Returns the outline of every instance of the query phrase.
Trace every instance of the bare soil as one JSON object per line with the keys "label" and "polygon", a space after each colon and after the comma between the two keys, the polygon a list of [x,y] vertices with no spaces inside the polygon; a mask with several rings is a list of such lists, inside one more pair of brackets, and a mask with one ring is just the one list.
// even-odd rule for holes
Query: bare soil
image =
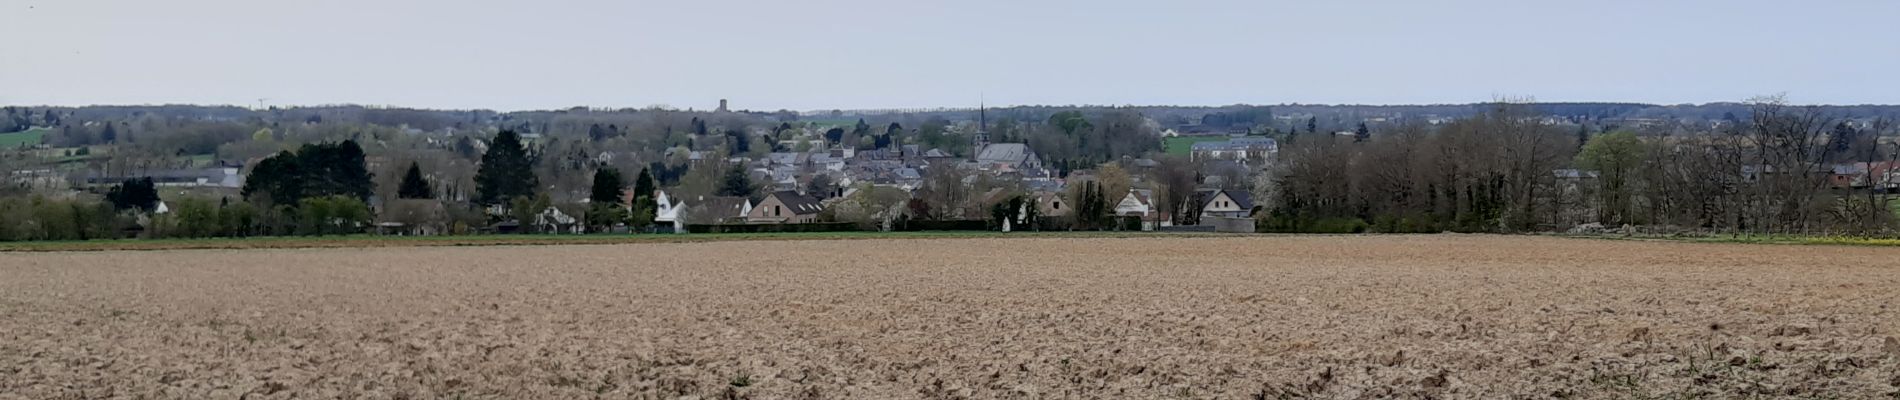
{"label": "bare soil", "polygon": [[535,246],[57,252],[0,254],[0,399],[563,398],[1474,398],[1889,397],[1900,382],[1899,251],[1880,247],[1790,246],[1617,241],[1504,236],[1362,236],[845,240]]}

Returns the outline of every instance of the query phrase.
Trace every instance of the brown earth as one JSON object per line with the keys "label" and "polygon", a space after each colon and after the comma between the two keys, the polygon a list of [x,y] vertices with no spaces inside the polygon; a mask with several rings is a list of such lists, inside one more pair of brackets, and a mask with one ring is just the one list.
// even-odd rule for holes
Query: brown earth
{"label": "brown earth", "polygon": [[1872,247],[1730,245],[1495,236],[1439,235],[1080,239],[946,239],[744,242],[510,247],[230,250],[0,254],[0,399],[559,398],[1373,398],[1888,397],[1900,386],[1900,319],[1893,310],[1900,285],[1900,250]]}

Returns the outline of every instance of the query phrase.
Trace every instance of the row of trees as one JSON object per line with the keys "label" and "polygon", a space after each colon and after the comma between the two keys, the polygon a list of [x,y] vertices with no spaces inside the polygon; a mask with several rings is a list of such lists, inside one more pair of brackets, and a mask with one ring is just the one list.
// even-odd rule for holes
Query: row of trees
{"label": "row of trees", "polygon": [[1588,204],[1596,220],[1612,223],[1675,225],[1709,230],[1763,233],[1829,233],[1867,235],[1889,234],[1894,230],[1894,215],[1888,195],[1895,181],[1890,173],[1900,149],[1880,142],[1880,136],[1893,128],[1884,119],[1864,129],[1847,124],[1817,108],[1788,106],[1773,98],[1755,102],[1749,117],[1719,135],[1644,139],[1625,134],[1602,135],[1592,139],[1579,153],[1578,164],[1600,172],[1599,185],[1588,190]]}
{"label": "row of trees", "polygon": [[217,201],[200,197],[187,197],[171,202],[171,212],[151,216],[146,228],[146,237],[165,238],[170,237],[193,238],[307,235],[338,235],[363,233],[373,219],[372,211],[361,201],[351,197],[333,195],[300,199],[297,205],[279,205],[266,208],[244,202]]}
{"label": "row of trees", "polygon": [[295,205],[307,198],[331,196],[344,196],[354,198],[360,202],[368,200],[373,188],[372,175],[367,169],[362,148],[353,139],[335,143],[305,144],[297,152],[285,151],[264,159],[252,168],[243,185],[242,194],[248,199],[269,204]]}
{"label": "row of trees", "polygon": [[1748,119],[1721,132],[1695,136],[1641,137],[1627,131],[1590,135],[1581,149],[1569,131],[1549,123],[1528,106],[1500,103],[1487,112],[1436,128],[1417,124],[1394,126],[1381,134],[1349,139],[1330,137],[1298,138],[1287,145],[1269,183],[1255,192],[1270,210],[1265,226],[1273,230],[1304,231],[1348,227],[1384,231],[1451,231],[1513,232],[1562,229],[1581,223],[1630,224],[1716,232],[1790,233],[1890,233],[1893,219],[1883,188],[1842,190],[1829,183],[1843,172],[1865,174],[1870,182],[1884,179],[1879,168],[1837,170],[1836,165],[1892,160],[1894,151],[1880,151],[1876,135],[1864,134],[1815,108],[1787,106],[1776,98],[1755,100]]}
{"label": "row of trees", "polygon": [[0,198],[0,241],[69,240],[111,239],[140,236],[151,238],[184,238],[351,234],[363,232],[372,220],[371,210],[360,201],[346,196],[327,196],[302,199],[296,206],[282,205],[267,208],[240,201],[236,202],[200,197],[184,197],[168,202],[169,213],[141,213],[117,209],[112,202],[87,197],[53,198],[39,196]]}

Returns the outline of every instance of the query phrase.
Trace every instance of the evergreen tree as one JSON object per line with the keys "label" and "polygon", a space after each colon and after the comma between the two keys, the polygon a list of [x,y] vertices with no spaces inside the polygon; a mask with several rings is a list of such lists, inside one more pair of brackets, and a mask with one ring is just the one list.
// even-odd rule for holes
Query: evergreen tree
{"label": "evergreen tree", "polygon": [[1589,135],[1588,126],[1585,124],[1579,124],[1579,128],[1576,134],[1576,138],[1578,142],[1578,148],[1582,149],[1589,143]]}
{"label": "evergreen tree", "polygon": [[614,168],[603,168],[595,172],[589,198],[591,203],[619,203],[625,190],[625,183],[619,170]]}
{"label": "evergreen tree", "polygon": [[655,181],[648,169],[643,168],[636,178],[633,188],[635,197],[646,197],[650,198],[655,195],[656,188]]}
{"label": "evergreen tree", "polygon": [[111,188],[105,196],[115,210],[137,209],[141,211],[150,211],[156,208],[159,199],[155,189],[155,182],[149,177],[137,179],[129,179]]}
{"label": "evergreen tree", "polygon": [[109,122],[106,122],[102,132],[101,131],[100,139],[102,143],[114,143],[117,139],[117,133],[113,123]]}
{"label": "evergreen tree", "polygon": [[731,196],[748,197],[753,193],[753,189],[749,174],[744,167],[730,167],[726,171],[716,194],[720,196]]}
{"label": "evergreen tree", "polygon": [[883,135],[877,137],[874,141],[874,147],[879,148],[899,148],[901,145],[901,137],[903,128],[898,122],[892,122],[887,128]]}
{"label": "evergreen tree", "polygon": [[1309,119],[1307,122],[1307,129],[1308,133],[1317,133],[1317,117],[1309,117]]}
{"label": "evergreen tree", "polygon": [[1026,200],[1028,206],[1021,209],[1022,215],[1018,217],[1023,223],[1015,229],[1022,230],[1040,230],[1040,222],[1042,217],[1040,209],[1040,202],[1039,198],[1033,196]]}
{"label": "evergreen tree", "polygon": [[339,143],[329,144],[304,145],[297,155],[305,177],[304,195],[308,197],[339,195],[353,197],[362,202],[367,202],[373,188],[372,176],[367,170],[364,153],[355,140],[346,140]]}
{"label": "evergreen tree", "polygon": [[868,136],[871,132],[871,127],[864,119],[860,118],[857,122],[852,132],[852,136]]}
{"label": "evergreen tree", "polygon": [[656,216],[657,206],[655,198],[656,192],[655,180],[647,169],[643,169],[635,180],[633,201],[629,209],[628,226],[638,229],[651,225]]}
{"label": "evergreen tree", "polygon": [[1831,146],[1831,151],[1838,155],[1843,155],[1849,151],[1858,139],[1859,131],[1855,128],[1845,122],[1839,122],[1834,126],[1829,138],[1829,142]]}
{"label": "evergreen tree", "polygon": [[468,136],[460,136],[455,142],[452,147],[455,152],[465,158],[474,158],[477,156],[474,139]]}
{"label": "evergreen tree", "polygon": [[538,184],[527,150],[522,144],[518,134],[510,130],[504,130],[498,134],[482,157],[475,179],[477,186],[476,203],[486,205],[507,204],[514,198],[532,197]]}
{"label": "evergreen tree", "polygon": [[608,137],[608,133],[604,127],[596,123],[590,126],[588,133],[590,140],[595,141],[601,141]]}
{"label": "evergreen tree", "polygon": [[841,128],[834,127],[834,128],[829,129],[823,133],[824,138],[827,142],[828,145],[834,145],[841,142],[846,132]]}
{"label": "evergreen tree", "polygon": [[1081,229],[1093,229],[1094,218],[1091,217],[1092,210],[1092,206],[1095,202],[1096,190],[1095,182],[1091,180],[1089,181],[1084,181],[1082,189],[1076,199],[1074,199],[1075,207],[1073,211],[1075,227]]}
{"label": "evergreen tree", "polygon": [[423,176],[418,163],[412,161],[411,165],[406,172],[400,183],[398,191],[398,197],[402,199],[427,199],[434,198],[434,194],[432,188]]}
{"label": "evergreen tree", "polygon": [[256,199],[258,195],[266,196],[272,204],[300,206],[303,198],[329,196],[345,196],[354,198],[360,202],[366,202],[373,188],[372,175],[367,170],[363,151],[352,139],[338,143],[306,144],[296,152],[283,151],[260,162],[247,177],[242,193],[247,198]]}
{"label": "evergreen tree", "polygon": [[[1064,204],[1066,209],[1070,210],[1075,229],[1090,230],[1102,228],[1105,219],[1111,212],[1105,187],[1098,180],[1087,180],[1072,188],[1073,192],[1067,195],[1068,202]],[[1031,206],[1040,206],[1032,197]]]}
{"label": "evergreen tree", "polygon": [[270,204],[290,206],[294,207],[303,196],[303,174],[296,155],[286,149],[257,163],[247,177],[240,194],[249,199],[267,199]]}
{"label": "evergreen tree", "polygon": [[1364,122],[1358,123],[1358,125],[1354,135],[1354,143],[1362,143],[1368,141],[1370,138],[1370,132],[1367,126]]}
{"label": "evergreen tree", "polygon": [[749,153],[751,144],[746,134],[739,130],[726,130],[725,135],[729,144],[728,149],[731,149],[731,154],[736,155],[741,155]]}
{"label": "evergreen tree", "polygon": [[595,232],[604,232],[616,225],[627,221],[627,208],[622,205],[622,194],[625,189],[625,183],[619,171],[613,168],[602,168],[595,173],[589,199],[590,203],[586,217],[588,226]]}

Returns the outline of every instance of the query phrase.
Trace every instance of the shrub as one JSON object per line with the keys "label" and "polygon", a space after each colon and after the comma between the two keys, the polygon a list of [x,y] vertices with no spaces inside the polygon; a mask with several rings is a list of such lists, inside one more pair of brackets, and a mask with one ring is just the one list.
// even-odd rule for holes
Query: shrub
{"label": "shrub", "polygon": [[840,232],[859,231],[857,223],[843,222],[830,222],[828,223],[779,224],[690,224],[686,225],[687,232],[692,233],[779,233],[802,232]]}
{"label": "shrub", "polygon": [[299,234],[308,235],[325,235],[358,233],[370,222],[371,214],[366,205],[353,197],[335,195],[320,197],[302,199],[296,212]]}
{"label": "shrub", "polygon": [[984,220],[901,220],[894,230],[899,231],[986,231],[991,230],[991,222]]}
{"label": "shrub", "polygon": [[1430,217],[1412,216],[1381,216],[1376,218],[1372,225],[1371,231],[1382,233],[1437,233],[1441,231],[1435,222]]}
{"label": "shrub", "polygon": [[1256,231],[1268,233],[1326,233],[1330,234],[1363,233],[1370,231],[1372,226],[1361,219],[1345,217],[1311,218],[1295,216],[1276,215],[1259,221],[1256,225]]}

